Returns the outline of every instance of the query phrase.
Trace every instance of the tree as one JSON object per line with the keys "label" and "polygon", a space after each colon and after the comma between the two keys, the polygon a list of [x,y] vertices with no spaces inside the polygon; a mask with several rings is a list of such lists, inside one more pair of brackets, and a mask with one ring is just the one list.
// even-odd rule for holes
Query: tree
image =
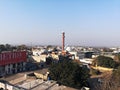
{"label": "tree", "polygon": [[5,51],[6,50],[5,45],[1,44],[0,47],[0,52]]}
{"label": "tree", "polygon": [[103,52],[113,52],[113,50],[109,48],[103,48]]}
{"label": "tree", "polygon": [[5,47],[7,51],[11,51],[12,49],[12,48],[10,44],[5,44]]}
{"label": "tree", "polygon": [[0,52],[4,51],[8,51],[21,50],[27,50],[29,48],[25,45],[13,46],[9,45],[11,44],[7,44],[3,45],[5,44],[0,44]]}
{"label": "tree", "polygon": [[76,88],[80,88],[84,86],[87,86],[87,79],[88,79],[90,75],[89,74],[89,70],[86,68],[81,67],[80,65],[74,62],[70,61],[65,61],[65,60],[56,64],[52,64],[49,69],[50,73],[50,75],[49,75],[51,79],[55,80],[60,84],[61,84],[72,87]]}
{"label": "tree", "polygon": [[119,64],[120,62],[120,53],[117,54],[116,53],[114,58]]}
{"label": "tree", "polygon": [[21,50],[26,50],[27,48],[27,46],[23,44],[16,47],[18,48],[16,49]]}
{"label": "tree", "polygon": [[115,82],[119,83],[120,86],[120,66],[115,70],[113,71],[112,78],[113,78]]}
{"label": "tree", "polygon": [[46,64],[48,65],[52,64],[53,60],[53,58],[51,57],[47,57],[46,60]]}
{"label": "tree", "polygon": [[117,68],[118,67],[118,63],[113,60],[112,58],[104,56],[99,56],[95,59],[98,60],[96,62],[98,66],[101,66],[111,68]]}
{"label": "tree", "polygon": [[107,73],[104,77],[102,84],[98,87],[97,88],[96,90],[120,90],[119,85],[120,87],[120,65],[118,68],[114,70],[111,74],[109,73],[110,74]]}
{"label": "tree", "polygon": [[52,48],[52,45],[48,45],[47,48],[47,49]]}

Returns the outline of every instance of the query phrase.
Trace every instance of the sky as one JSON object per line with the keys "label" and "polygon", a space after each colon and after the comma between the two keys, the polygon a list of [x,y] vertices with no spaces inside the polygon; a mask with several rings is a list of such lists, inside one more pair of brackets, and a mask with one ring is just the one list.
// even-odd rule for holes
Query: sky
{"label": "sky", "polygon": [[61,38],[62,34],[61,34],[64,30],[65,34],[65,43],[66,45],[97,46],[120,46],[120,0],[0,0],[0,44],[4,44],[8,43],[11,44],[24,44],[45,45],[61,45]]}

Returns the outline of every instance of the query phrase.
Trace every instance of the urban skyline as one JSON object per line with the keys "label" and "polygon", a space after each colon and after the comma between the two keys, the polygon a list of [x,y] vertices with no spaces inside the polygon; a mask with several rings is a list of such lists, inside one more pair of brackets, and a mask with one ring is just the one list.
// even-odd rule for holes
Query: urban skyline
{"label": "urban skyline", "polygon": [[65,40],[67,45],[98,46],[120,46],[119,36],[120,30],[119,24],[120,22],[120,1],[116,0],[117,1],[109,0],[105,0],[107,1],[101,0],[100,1],[94,0],[90,0],[92,1],[86,0],[82,1],[76,0],[62,0],[58,1],[52,0],[39,0],[31,0],[27,1],[21,0],[1,0],[0,3],[0,12],[1,10],[0,19],[0,25],[1,23],[0,31],[1,29],[0,38],[1,38],[0,43],[19,44],[30,44],[53,45],[61,45],[61,34],[63,30],[66,34]]}

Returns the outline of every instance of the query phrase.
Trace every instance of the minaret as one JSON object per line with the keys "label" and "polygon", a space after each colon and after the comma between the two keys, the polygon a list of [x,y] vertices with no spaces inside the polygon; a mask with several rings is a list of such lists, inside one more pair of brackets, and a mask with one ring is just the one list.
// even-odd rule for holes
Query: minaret
{"label": "minaret", "polygon": [[65,32],[62,32],[62,52],[64,52],[65,42]]}

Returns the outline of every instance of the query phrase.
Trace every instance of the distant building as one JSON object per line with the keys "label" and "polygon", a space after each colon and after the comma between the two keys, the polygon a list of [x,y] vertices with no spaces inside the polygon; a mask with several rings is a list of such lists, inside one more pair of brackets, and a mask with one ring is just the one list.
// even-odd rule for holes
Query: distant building
{"label": "distant building", "polygon": [[85,52],[85,58],[92,58],[93,52]]}
{"label": "distant building", "polygon": [[36,62],[42,62],[40,61],[46,62],[46,59],[48,55],[44,54],[39,55],[41,56],[32,56],[32,59]]}
{"label": "distant building", "polygon": [[87,64],[92,64],[93,60],[94,59],[85,58],[84,59],[80,59],[80,62]]}
{"label": "distant building", "polygon": [[115,56],[113,52],[102,52],[101,55],[104,56],[109,57],[114,59]]}
{"label": "distant building", "polygon": [[6,52],[0,53],[0,76],[4,76],[4,75],[16,73],[21,71],[25,70],[25,66],[27,59],[26,51],[17,51],[13,52]]}
{"label": "distant building", "polygon": [[78,59],[83,59],[85,56],[86,55],[82,52],[73,51],[69,52],[69,53],[75,56],[75,59],[80,60]]}

